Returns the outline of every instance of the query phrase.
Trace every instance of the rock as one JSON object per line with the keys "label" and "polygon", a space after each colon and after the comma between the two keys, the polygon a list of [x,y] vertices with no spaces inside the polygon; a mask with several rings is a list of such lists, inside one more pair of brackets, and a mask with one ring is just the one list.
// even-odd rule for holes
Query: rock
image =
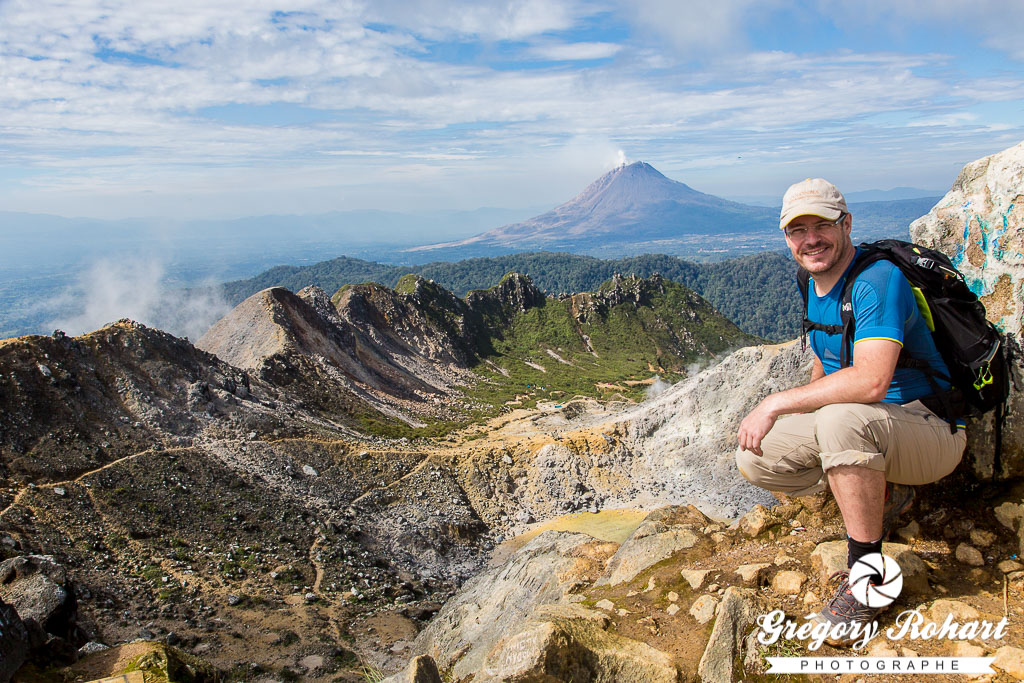
{"label": "rock", "polygon": [[735,671],[734,666],[737,661],[743,659],[741,650],[745,639],[757,615],[755,592],[730,586],[725,592],[712,633],[699,664],[698,673],[703,683],[729,683],[742,677],[742,671]]}
{"label": "rock", "polygon": [[78,653],[80,657],[84,657],[84,656],[109,649],[109,646],[95,641],[91,641],[79,648]]}
{"label": "rock", "polygon": [[699,590],[707,576],[712,573],[711,570],[687,570],[681,570],[682,579],[686,580],[693,590]]}
{"label": "rock", "polygon": [[[894,543],[883,543],[883,553],[895,559],[900,566],[903,576],[903,585],[902,594],[928,594],[930,591],[928,583],[928,567],[907,545]],[[846,541],[833,541],[818,545],[811,554],[812,564],[818,573],[819,582],[824,585],[835,571],[847,570],[848,548]]]}
{"label": "rock", "polygon": [[415,654],[430,654],[441,670],[450,671],[453,679],[458,680],[481,671],[485,658],[499,640],[522,629],[524,624],[539,606],[559,602],[585,576],[597,575],[603,561],[588,558],[594,548],[604,544],[585,534],[548,531],[538,535],[501,565],[484,570],[467,581],[416,638],[413,649]]}
{"label": "rock", "polygon": [[785,570],[777,573],[772,581],[772,586],[775,591],[784,595],[797,595],[800,593],[803,583],[808,579],[803,573],[795,571]]}
{"label": "rock", "polygon": [[875,638],[868,646],[867,651],[869,656],[876,657],[896,657],[900,655],[894,648],[891,642],[884,638]]}
{"label": "rock", "polygon": [[912,521],[905,526],[897,529],[896,532],[897,536],[902,540],[908,542],[920,538],[920,526],[917,521]]}
{"label": "rock", "polygon": [[970,533],[970,538],[971,544],[979,548],[987,548],[994,543],[996,539],[996,535],[989,531],[978,529],[973,529]]}
{"label": "rock", "polygon": [[51,556],[28,555],[13,558],[0,562],[0,600],[6,601],[14,608],[28,632],[30,647],[35,650],[45,647],[49,657],[56,661],[73,658],[79,644],[82,640],[77,621],[77,603],[74,593],[74,588],[64,568],[54,562]]}
{"label": "rock", "polygon": [[435,662],[430,656],[423,655],[413,658],[402,672],[384,679],[380,683],[442,683],[442,679]]}
{"label": "rock", "polygon": [[955,553],[956,559],[961,563],[976,567],[984,565],[984,559],[980,551],[973,547],[965,543],[960,543],[957,547]]}
{"label": "rock", "polygon": [[1006,502],[994,508],[994,513],[997,519],[1003,526],[1012,531],[1017,531],[1020,526],[1021,519],[1024,519],[1024,505],[1010,502]]}
{"label": "rock", "polygon": [[1003,646],[996,650],[993,666],[1020,680],[1024,680],[1024,649],[1010,646]]}
{"label": "rock", "polygon": [[[943,251],[964,274],[966,282],[985,306],[988,318],[1009,335],[1021,336],[1024,311],[1021,290],[1024,262],[1021,258],[1024,217],[1020,200],[1024,183],[1024,142],[996,154],[971,162],[964,167],[950,190],[927,215],[913,222],[910,228],[912,241]],[[992,414],[968,421],[968,442],[963,460],[978,479],[1006,479],[1020,477],[1024,472],[1022,422],[1018,415],[1024,400],[1021,393],[1011,386],[1007,418],[1002,434],[1002,459],[1000,472],[994,472],[994,431]],[[1015,360],[1017,371],[1021,368],[1020,362]]]}
{"label": "rock", "polygon": [[672,591],[671,591],[666,595],[667,599],[671,602],[675,602],[679,600],[679,596],[676,592]]}
{"label": "rock", "polygon": [[0,681],[9,681],[27,659],[29,654],[29,633],[13,606],[7,604],[0,600]]}
{"label": "rock", "polygon": [[606,570],[595,585],[616,585],[630,581],[647,568],[683,550],[694,547],[700,540],[699,531],[709,520],[692,506],[662,508],[651,513],[621,545],[609,562]]}
{"label": "rock", "polygon": [[610,600],[604,599],[595,604],[595,607],[607,611],[614,611],[615,607],[614,603]]}
{"label": "rock", "polygon": [[783,521],[762,505],[756,505],[739,520],[739,528],[743,533],[752,538],[759,536],[771,530],[771,529],[782,525]]}
{"label": "rock", "polygon": [[239,596],[230,593],[227,597],[227,604],[230,606],[236,606],[240,604],[242,600]]}
{"label": "rock", "polygon": [[1024,570],[1024,565],[1018,561],[1014,560],[1005,560],[997,563],[997,567],[1003,574],[1010,574],[1019,571]]}
{"label": "rock", "polygon": [[942,599],[935,601],[929,609],[929,614],[932,620],[941,625],[949,614],[953,614],[953,620],[961,623],[981,619],[981,615],[976,609],[965,603],[958,601]]}
{"label": "rock", "polygon": [[760,584],[761,579],[765,572],[765,570],[771,566],[769,563],[757,563],[738,566],[735,573],[739,575],[745,584],[756,586]]}
{"label": "rock", "polygon": [[680,611],[679,604],[674,604],[669,605],[666,611],[670,616],[673,616]]}
{"label": "rock", "polygon": [[319,475],[318,471],[310,465],[303,465],[301,469],[303,473],[307,476],[312,477],[318,477]]}
{"label": "rock", "polygon": [[500,681],[557,681],[580,680],[613,683],[675,683],[678,679],[678,670],[670,656],[644,643],[605,631],[606,617],[576,605],[545,605],[517,631],[507,635],[496,644],[472,679],[481,683],[496,683]]}
{"label": "rock", "polygon": [[705,624],[714,618],[716,609],[719,603],[718,599],[710,595],[702,595],[692,605],[689,612],[699,624]]}
{"label": "rock", "polygon": [[954,644],[953,649],[953,656],[958,657],[983,657],[985,653],[985,648],[963,641],[959,641]]}
{"label": "rock", "polygon": [[818,605],[819,599],[814,591],[809,590],[805,595],[802,603],[806,606]]}

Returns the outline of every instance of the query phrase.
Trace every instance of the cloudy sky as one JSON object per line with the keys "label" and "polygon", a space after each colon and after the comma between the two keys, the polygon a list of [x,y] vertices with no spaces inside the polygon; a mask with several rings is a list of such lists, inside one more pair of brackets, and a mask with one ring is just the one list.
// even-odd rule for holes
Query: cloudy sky
{"label": "cloudy sky", "polygon": [[848,190],[909,186],[946,190],[964,163],[1024,140],[1024,2],[1002,0],[512,0],[485,2],[454,0],[0,0],[0,209],[104,217],[140,216],[219,217],[372,208],[396,210],[551,206],[566,199],[623,158],[648,161],[670,177],[724,197],[778,194],[793,180],[821,174]]}

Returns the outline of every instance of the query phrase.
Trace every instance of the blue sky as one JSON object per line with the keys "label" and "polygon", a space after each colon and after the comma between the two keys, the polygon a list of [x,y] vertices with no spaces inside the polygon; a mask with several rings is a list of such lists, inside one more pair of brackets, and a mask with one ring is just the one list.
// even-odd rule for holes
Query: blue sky
{"label": "blue sky", "polygon": [[0,1],[0,209],[89,217],[224,217],[371,208],[412,211],[445,208],[551,206],[567,199],[622,159],[647,161],[670,177],[721,196],[780,195],[792,181],[821,174],[847,191],[904,186],[946,190],[963,164],[1024,140],[1024,3],[1001,0],[860,0],[715,0],[510,0],[502,2],[360,0],[178,0],[173,3],[146,0]]}

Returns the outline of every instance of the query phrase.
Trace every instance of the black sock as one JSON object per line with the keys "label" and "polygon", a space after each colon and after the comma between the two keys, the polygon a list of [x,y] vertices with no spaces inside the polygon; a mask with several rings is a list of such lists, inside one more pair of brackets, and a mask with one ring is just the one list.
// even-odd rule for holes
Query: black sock
{"label": "black sock", "polygon": [[[882,552],[882,540],[880,537],[877,541],[871,542],[864,542],[854,539],[848,535],[848,567],[852,568],[855,563],[862,557],[869,554]],[[880,583],[883,577],[876,575],[875,583]]]}

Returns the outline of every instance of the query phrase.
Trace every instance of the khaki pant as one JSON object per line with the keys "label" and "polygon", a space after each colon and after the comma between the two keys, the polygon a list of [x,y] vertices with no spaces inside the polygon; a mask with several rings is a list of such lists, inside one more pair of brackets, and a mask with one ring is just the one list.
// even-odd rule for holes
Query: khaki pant
{"label": "khaki pant", "polygon": [[901,484],[918,485],[935,482],[953,471],[961,459],[966,443],[966,435],[962,427],[951,435],[949,425],[918,401],[903,405],[888,403],[827,405],[812,413],[794,415],[780,418],[761,442],[762,457],[741,449],[735,454],[739,471],[750,482],[762,488],[797,496],[808,495],[822,491],[826,486],[825,472],[838,465],[855,465],[885,472],[887,481]]}

